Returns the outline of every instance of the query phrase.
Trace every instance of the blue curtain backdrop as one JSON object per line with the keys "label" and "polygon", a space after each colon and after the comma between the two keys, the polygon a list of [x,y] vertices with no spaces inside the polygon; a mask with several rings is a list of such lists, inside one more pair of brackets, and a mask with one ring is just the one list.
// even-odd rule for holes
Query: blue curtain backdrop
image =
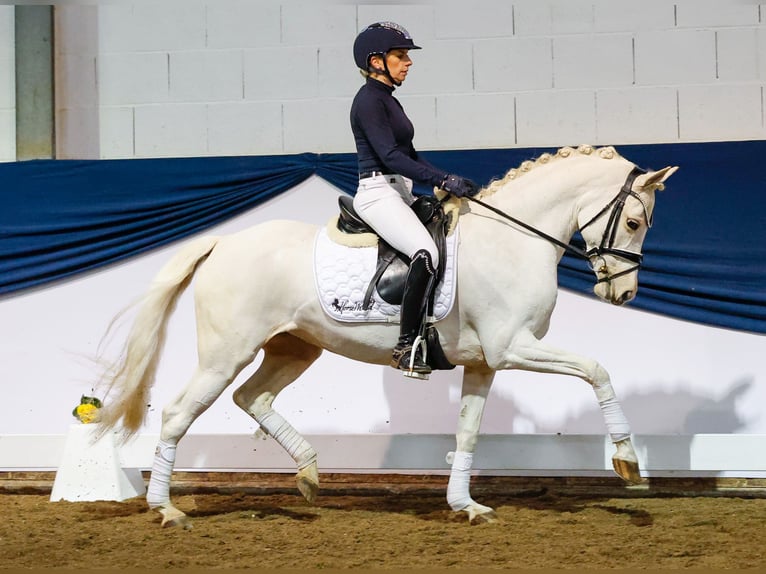
{"label": "blue curtain backdrop", "polygon": [[[285,156],[228,157],[128,160],[43,160],[0,164],[0,294],[5,296],[64,279],[177,241],[252,208],[317,174],[348,194],[355,193],[357,179],[355,154],[301,154]],[[668,190],[658,195],[654,225],[644,245],[645,258],[635,307],[691,321],[766,334],[766,177],[759,161],[766,156],[766,141],[685,144],[619,145],[617,151],[641,167],[656,168],[677,164],[681,169],[668,181]],[[554,150],[546,148],[427,152],[423,154],[434,164],[485,184],[523,161]],[[583,261],[567,254],[560,265],[559,286],[586,295],[592,294],[593,276]]]}

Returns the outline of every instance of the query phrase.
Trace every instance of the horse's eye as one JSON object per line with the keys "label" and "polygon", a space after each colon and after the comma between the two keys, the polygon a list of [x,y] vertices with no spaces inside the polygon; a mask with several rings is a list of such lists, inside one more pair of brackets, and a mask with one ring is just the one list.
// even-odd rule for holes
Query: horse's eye
{"label": "horse's eye", "polygon": [[640,226],[640,224],[637,220],[633,219],[628,219],[627,221],[627,225],[630,229],[634,231],[638,229]]}

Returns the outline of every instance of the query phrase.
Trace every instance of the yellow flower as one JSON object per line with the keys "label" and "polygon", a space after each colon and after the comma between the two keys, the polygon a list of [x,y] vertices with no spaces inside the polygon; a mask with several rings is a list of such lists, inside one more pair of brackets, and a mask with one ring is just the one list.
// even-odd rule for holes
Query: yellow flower
{"label": "yellow flower", "polygon": [[86,424],[98,422],[100,417],[99,408],[93,404],[87,403],[89,404],[81,404],[76,407],[75,411],[75,415],[82,423]]}

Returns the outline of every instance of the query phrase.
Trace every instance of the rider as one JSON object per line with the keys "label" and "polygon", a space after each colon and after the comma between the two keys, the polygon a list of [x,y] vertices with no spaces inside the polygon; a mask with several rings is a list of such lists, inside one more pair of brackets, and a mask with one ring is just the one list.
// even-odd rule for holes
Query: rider
{"label": "rider", "polygon": [[353,47],[355,63],[366,80],[352,102],[350,119],[358,156],[359,184],[353,204],[358,215],[388,243],[410,259],[401,307],[400,336],[390,364],[395,368],[426,375],[432,371],[423,358],[419,344],[412,358],[413,348],[422,326],[435,280],[435,270],[439,263],[437,249],[428,231],[409,206],[414,200],[412,189],[412,181],[438,187],[457,197],[471,196],[479,192],[476,184],[468,179],[442,171],[422,158],[413,146],[414,127],[393,92],[405,79],[412,62],[408,54],[409,50],[419,49],[404,28],[392,22],[376,22],[358,34]]}

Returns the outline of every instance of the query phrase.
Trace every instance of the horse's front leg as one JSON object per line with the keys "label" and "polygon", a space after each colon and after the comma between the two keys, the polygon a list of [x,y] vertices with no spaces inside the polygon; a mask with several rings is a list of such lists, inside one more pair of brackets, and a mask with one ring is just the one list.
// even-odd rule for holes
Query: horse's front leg
{"label": "horse's front leg", "polygon": [[455,512],[465,511],[468,515],[470,523],[492,522],[498,519],[493,509],[475,502],[470,495],[470,477],[474,454],[486,400],[496,371],[486,369],[480,370],[465,367],[464,371],[461,401],[456,438],[456,451],[448,454],[447,462],[452,465],[447,490],[447,502]]}
{"label": "horse's front leg", "polygon": [[571,375],[581,378],[591,385],[596,395],[608,433],[616,448],[616,453],[612,456],[613,467],[616,473],[628,483],[633,484],[644,482],[639,470],[638,458],[632,445],[630,427],[612,386],[608,372],[595,360],[582,357],[546,344],[527,332],[517,336],[509,348],[488,360],[488,364],[498,368],[509,369],[513,368],[531,371]]}

